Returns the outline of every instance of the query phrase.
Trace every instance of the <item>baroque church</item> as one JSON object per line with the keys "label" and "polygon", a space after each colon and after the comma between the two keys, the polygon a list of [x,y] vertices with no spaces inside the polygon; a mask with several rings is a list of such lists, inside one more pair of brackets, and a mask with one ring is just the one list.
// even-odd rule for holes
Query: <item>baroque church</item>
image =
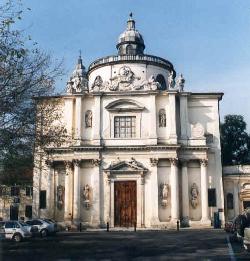
{"label": "baroque church", "polygon": [[[219,123],[219,103],[224,93],[206,92],[202,93],[192,92],[185,89],[185,80],[181,74],[177,76],[173,64],[166,59],[144,53],[145,44],[142,36],[135,27],[135,22],[131,14],[128,20],[125,31],[118,37],[117,54],[98,59],[92,62],[86,71],[80,56],[66,87],[65,95],[46,98],[48,103],[56,99],[60,101],[58,107],[64,125],[70,138],[68,142],[60,146],[55,145],[49,148],[49,158],[39,163],[42,167],[35,166],[33,181],[33,216],[51,218],[66,225],[82,225],[88,227],[105,227],[108,221],[110,227],[130,227],[135,225],[140,228],[162,228],[174,226],[179,219],[183,226],[195,226],[206,227],[211,225],[215,212],[221,212],[222,222],[224,201],[223,191]],[[35,159],[39,154],[36,149]]]}

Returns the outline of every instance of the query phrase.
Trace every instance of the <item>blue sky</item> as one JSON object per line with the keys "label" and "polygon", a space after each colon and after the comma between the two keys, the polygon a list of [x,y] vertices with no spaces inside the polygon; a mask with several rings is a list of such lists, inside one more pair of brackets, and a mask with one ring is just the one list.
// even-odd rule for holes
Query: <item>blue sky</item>
{"label": "blue sky", "polygon": [[32,36],[33,40],[39,42],[39,47],[52,54],[54,58],[63,58],[66,75],[57,84],[57,89],[63,89],[68,78],[75,65],[80,48],[81,49],[85,66],[97,58],[116,53],[115,46],[119,35],[125,28],[128,15],[132,10],[136,22],[136,26],[143,36],[146,46],[145,53],[160,56],[172,62],[177,72],[183,74],[186,80],[185,89],[189,91],[217,91],[226,93],[220,105],[221,114],[222,118],[226,114],[239,114],[243,115],[250,128],[250,0],[147,0],[31,0],[33,1],[23,0],[26,7],[30,7],[31,11],[25,13],[20,25],[24,29]]}

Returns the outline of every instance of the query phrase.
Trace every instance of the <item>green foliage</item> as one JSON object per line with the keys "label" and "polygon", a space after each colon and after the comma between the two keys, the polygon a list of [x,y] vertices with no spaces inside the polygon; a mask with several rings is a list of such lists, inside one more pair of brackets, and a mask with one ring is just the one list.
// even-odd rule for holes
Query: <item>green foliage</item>
{"label": "green foliage", "polygon": [[[36,48],[36,43],[31,44],[31,37],[25,35],[25,31],[16,29],[15,23],[22,18],[25,9],[21,1],[15,0],[9,0],[0,6],[0,163],[1,167],[0,171],[7,183],[12,182],[16,176],[16,181],[20,179],[21,175],[25,175],[25,173],[31,173],[33,160],[32,157],[33,153],[33,149],[36,133],[36,103],[33,98],[38,97],[52,95],[54,92],[54,83],[56,78],[62,75],[61,63],[55,64],[49,55]],[[60,133],[51,131],[51,135],[55,135],[59,139]],[[46,146],[46,138],[42,143]],[[46,115],[51,115],[48,111]]]}
{"label": "green foliage", "polygon": [[224,123],[221,124],[221,139],[222,153],[222,157],[223,165],[244,164],[249,162],[249,156],[250,138],[246,130],[246,123],[244,120],[243,116],[239,115],[226,115],[224,119]]}

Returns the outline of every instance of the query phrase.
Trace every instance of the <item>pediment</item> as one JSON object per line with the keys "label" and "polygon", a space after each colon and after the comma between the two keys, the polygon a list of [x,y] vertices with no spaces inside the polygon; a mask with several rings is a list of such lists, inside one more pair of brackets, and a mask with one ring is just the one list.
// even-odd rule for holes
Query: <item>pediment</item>
{"label": "pediment", "polygon": [[105,108],[109,111],[140,111],[144,110],[145,107],[138,103],[138,102],[131,99],[120,99],[118,100],[117,100],[108,104]]}
{"label": "pediment", "polygon": [[111,163],[110,166],[104,171],[115,172],[144,172],[148,171],[142,164],[133,159],[130,160],[132,161],[119,161]]}

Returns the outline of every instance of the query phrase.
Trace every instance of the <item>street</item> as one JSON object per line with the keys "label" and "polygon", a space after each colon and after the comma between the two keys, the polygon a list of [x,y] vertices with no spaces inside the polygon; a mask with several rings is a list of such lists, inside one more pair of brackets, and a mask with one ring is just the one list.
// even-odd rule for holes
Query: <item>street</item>
{"label": "street", "polygon": [[39,238],[19,243],[7,242],[1,242],[0,260],[72,260],[250,260],[250,254],[246,253],[239,245],[233,244],[233,248],[235,256],[230,255],[229,246],[227,240],[228,235],[222,230],[214,230],[210,229],[204,230],[197,230],[186,229],[178,232],[169,230],[163,231],[114,231],[108,232],[104,231],[68,232],[63,232],[59,233],[54,237],[49,237],[45,239]]}

